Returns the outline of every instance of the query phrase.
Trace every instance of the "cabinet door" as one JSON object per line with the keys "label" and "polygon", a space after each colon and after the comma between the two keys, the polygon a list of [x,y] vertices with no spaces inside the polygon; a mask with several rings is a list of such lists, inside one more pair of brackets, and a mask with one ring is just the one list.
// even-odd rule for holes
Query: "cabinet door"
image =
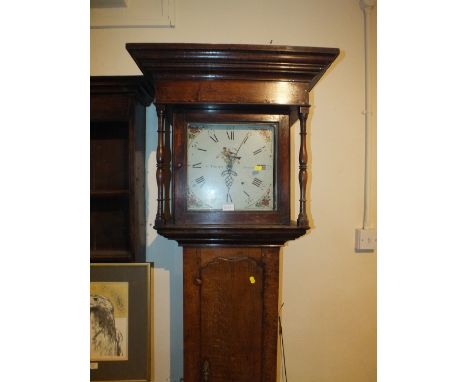
{"label": "cabinet door", "polygon": [[200,297],[201,329],[201,356],[203,381],[218,382],[234,381],[239,382],[252,382],[261,381],[263,296],[263,267],[253,259],[248,257],[228,258],[219,257],[206,264],[200,269],[201,289]]}

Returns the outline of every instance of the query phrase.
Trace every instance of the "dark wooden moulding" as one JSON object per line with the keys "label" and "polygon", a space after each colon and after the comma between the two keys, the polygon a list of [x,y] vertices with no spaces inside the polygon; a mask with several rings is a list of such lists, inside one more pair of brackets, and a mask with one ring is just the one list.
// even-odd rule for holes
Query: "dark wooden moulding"
{"label": "dark wooden moulding", "polygon": [[91,262],[128,261],[145,261],[145,197],[144,192],[145,170],[145,107],[151,103],[154,90],[143,76],[92,76],[90,80],[91,166]]}
{"label": "dark wooden moulding", "polygon": [[[176,240],[182,245],[196,244],[219,245],[240,242],[245,245],[282,245],[287,241],[303,236],[310,227],[306,210],[307,164],[306,133],[306,123],[309,107],[309,92],[339,54],[339,49],[305,47],[245,45],[193,44],[131,43],[125,46],[138,66],[154,87],[154,100],[158,116],[158,138],[156,179],[158,187],[158,205],[154,228],[163,236]],[[187,220],[183,202],[185,195],[182,181],[174,182],[184,177],[177,174],[184,173],[183,161],[175,161],[182,155],[184,147],[179,120],[191,112],[209,113],[213,115],[234,114],[279,115],[286,116],[288,128],[299,118],[300,122],[300,151],[298,161],[299,172],[300,210],[295,222],[290,222],[290,179],[288,175],[279,179],[278,186],[285,200],[277,207],[282,219],[271,219],[257,215],[237,213],[224,214],[221,219],[218,212],[200,213],[200,217]],[[281,157],[277,168],[289,174],[289,151]],[[289,132],[280,136],[279,146],[290,147]]]}
{"label": "dark wooden moulding", "polygon": [[[127,49],[143,73],[154,86],[154,97],[158,118],[158,136],[156,181],[158,186],[157,209],[154,228],[163,236],[176,240],[183,247],[184,317],[184,382],[275,382],[277,374],[279,255],[282,245],[305,234],[309,227],[306,204],[307,170],[306,123],[309,107],[309,92],[339,54],[339,49],[278,46],[189,44],[127,44]],[[277,183],[277,210],[272,212],[190,212],[186,211],[185,127],[187,122],[201,119],[214,122],[251,121],[276,121],[278,126]],[[298,219],[291,221],[290,164],[290,128],[299,118],[300,124],[300,147],[298,161],[300,198]]]}

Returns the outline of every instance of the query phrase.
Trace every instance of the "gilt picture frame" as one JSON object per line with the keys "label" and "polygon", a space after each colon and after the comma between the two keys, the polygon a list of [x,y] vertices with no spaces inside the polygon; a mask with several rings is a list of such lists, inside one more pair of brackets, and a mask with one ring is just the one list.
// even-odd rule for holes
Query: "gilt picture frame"
{"label": "gilt picture frame", "polygon": [[110,381],[147,382],[151,381],[152,370],[152,320],[153,316],[151,263],[92,263],[90,269],[90,381]]}

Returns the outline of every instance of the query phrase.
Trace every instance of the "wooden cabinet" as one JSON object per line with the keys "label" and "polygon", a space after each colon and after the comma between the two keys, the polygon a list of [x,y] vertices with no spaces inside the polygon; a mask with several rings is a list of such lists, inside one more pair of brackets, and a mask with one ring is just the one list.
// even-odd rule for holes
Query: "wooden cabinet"
{"label": "wooden cabinet", "polygon": [[144,261],[145,257],[145,140],[146,106],[151,100],[143,76],[111,76],[107,77],[91,77],[90,108],[90,201],[91,235],[90,246],[92,262],[107,261]]}

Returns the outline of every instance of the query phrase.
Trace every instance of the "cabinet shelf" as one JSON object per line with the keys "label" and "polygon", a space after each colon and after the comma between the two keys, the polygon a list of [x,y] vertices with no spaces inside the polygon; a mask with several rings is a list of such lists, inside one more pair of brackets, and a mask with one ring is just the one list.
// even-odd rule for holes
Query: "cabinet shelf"
{"label": "cabinet shelf", "polygon": [[129,195],[129,190],[127,189],[122,189],[120,190],[91,190],[90,192],[90,196],[93,197],[97,198],[110,197],[128,197]]}
{"label": "cabinet shelf", "polygon": [[130,251],[126,250],[104,250],[106,249],[98,250],[93,250],[93,249],[89,252],[91,252],[91,258],[95,260],[92,261],[112,261],[119,260],[126,261],[130,260],[132,256]]}

